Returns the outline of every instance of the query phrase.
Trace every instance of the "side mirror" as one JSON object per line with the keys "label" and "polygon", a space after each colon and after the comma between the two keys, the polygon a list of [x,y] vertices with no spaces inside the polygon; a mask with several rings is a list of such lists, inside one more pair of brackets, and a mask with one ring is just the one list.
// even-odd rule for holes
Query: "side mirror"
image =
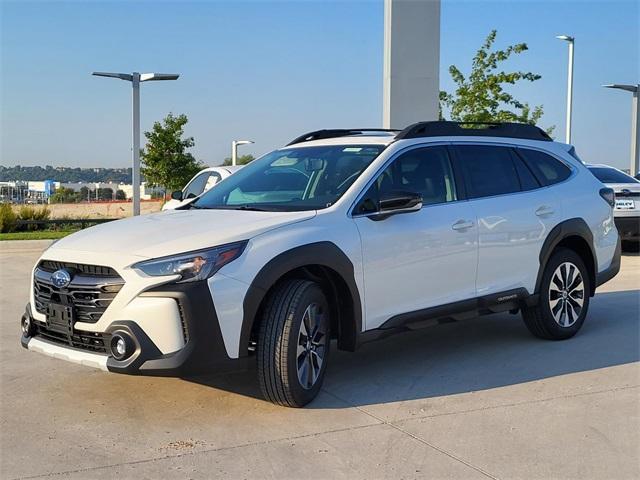
{"label": "side mirror", "polygon": [[179,201],[182,201],[183,197],[183,192],[180,190],[176,190],[178,191],[173,191],[171,194],[171,199]]}
{"label": "side mirror", "polygon": [[421,210],[423,198],[421,194],[403,191],[392,191],[381,195],[378,204],[378,212],[375,213],[369,216],[372,220],[381,220],[393,215],[397,214],[415,212]]}

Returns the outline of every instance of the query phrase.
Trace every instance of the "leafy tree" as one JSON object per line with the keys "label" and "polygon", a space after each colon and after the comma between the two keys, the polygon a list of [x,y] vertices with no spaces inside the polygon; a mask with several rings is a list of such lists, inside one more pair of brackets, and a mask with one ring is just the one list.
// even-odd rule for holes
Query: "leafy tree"
{"label": "leafy tree", "polygon": [[181,189],[204,165],[197,161],[187,149],[193,147],[195,143],[193,137],[182,138],[184,133],[184,126],[188,121],[187,116],[183,114],[175,116],[170,112],[162,122],[155,122],[152,131],[143,133],[147,140],[146,148],[142,150],[141,155],[142,166],[141,171],[150,186],[159,185],[170,191]]}
{"label": "leafy tree", "polygon": [[473,57],[470,75],[466,77],[454,64],[449,67],[449,72],[456,86],[454,93],[440,91],[440,100],[441,118],[444,118],[443,106],[447,108],[453,121],[474,122],[516,122],[534,124],[543,116],[543,109],[542,105],[531,108],[528,103],[519,101],[503,89],[505,84],[514,85],[518,82],[525,81],[533,82],[540,79],[540,75],[524,71],[505,72],[500,68],[500,64],[508,59],[513,54],[520,54],[528,50],[526,43],[520,43],[509,46],[503,50],[495,50],[493,46],[497,35],[497,30],[492,30],[486,38],[483,44]]}
{"label": "leafy tree", "polygon": [[117,200],[126,200],[126,194],[123,190],[119,189],[116,191],[115,198]]}
{"label": "leafy tree", "polygon": [[78,201],[78,195],[73,189],[69,188],[62,187],[57,189],[53,195],[51,195],[50,200],[51,203],[74,203]]}
{"label": "leafy tree", "polygon": [[[255,160],[254,156],[250,154],[246,154],[248,155],[244,155],[237,157],[237,165],[245,165]],[[231,158],[228,157],[224,159],[223,166],[229,166],[233,163],[232,162]]]}
{"label": "leafy tree", "polygon": [[99,188],[98,187],[97,196],[99,200],[104,200],[108,201],[113,200],[113,189],[112,189],[108,187],[106,188]]}

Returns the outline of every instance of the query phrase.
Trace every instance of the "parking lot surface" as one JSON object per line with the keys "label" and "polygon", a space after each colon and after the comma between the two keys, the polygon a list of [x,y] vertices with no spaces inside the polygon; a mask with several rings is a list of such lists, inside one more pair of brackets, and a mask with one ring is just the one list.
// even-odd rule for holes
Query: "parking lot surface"
{"label": "parking lot surface", "polygon": [[333,351],[323,390],[317,400],[302,410],[275,406],[261,399],[254,372],[186,380],[110,374],[32,353],[20,348],[18,323],[27,299],[30,269],[48,242],[0,242],[0,478],[277,478],[534,478],[627,479],[640,478],[640,255],[624,255],[621,274],[597,291],[582,331],[571,340],[560,342],[541,341],[529,335],[519,315],[499,314],[407,333],[364,346],[356,353]]}

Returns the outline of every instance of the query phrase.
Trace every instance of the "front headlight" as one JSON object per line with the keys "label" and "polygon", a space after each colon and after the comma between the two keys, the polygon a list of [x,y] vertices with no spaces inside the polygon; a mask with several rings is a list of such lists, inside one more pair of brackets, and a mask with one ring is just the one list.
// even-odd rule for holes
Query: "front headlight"
{"label": "front headlight", "polygon": [[222,267],[239,257],[243,253],[247,241],[224,245],[209,249],[190,252],[182,254],[154,259],[136,263],[131,267],[151,276],[157,276],[180,275],[176,283],[181,283],[202,280],[210,277]]}

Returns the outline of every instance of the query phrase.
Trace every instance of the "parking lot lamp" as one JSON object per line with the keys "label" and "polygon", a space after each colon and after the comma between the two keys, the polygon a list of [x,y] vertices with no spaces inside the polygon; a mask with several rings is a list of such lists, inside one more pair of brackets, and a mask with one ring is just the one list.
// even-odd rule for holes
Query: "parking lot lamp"
{"label": "parking lot lamp", "polygon": [[248,140],[235,140],[233,141],[232,142],[232,164],[234,167],[237,163],[237,148],[239,145],[252,144],[255,142]]}
{"label": "parking lot lamp", "polygon": [[630,175],[634,176],[640,172],[640,84],[631,85],[627,84],[609,84],[607,85],[602,85],[606,88],[610,88],[624,90],[632,93],[632,108],[631,131],[631,148]]}
{"label": "parking lot lamp", "polygon": [[559,35],[555,38],[568,42],[569,48],[568,73],[567,86],[567,101],[566,122],[565,143],[571,143],[572,103],[573,79],[574,53],[574,37],[566,35]]}
{"label": "parking lot lamp", "polygon": [[140,215],[140,109],[140,83],[147,81],[178,80],[180,74],[142,73],[134,72],[130,74],[123,73],[101,72],[93,72],[92,75],[97,76],[115,78],[131,82],[132,86],[132,132],[133,136],[132,147],[132,172],[133,216]]}

